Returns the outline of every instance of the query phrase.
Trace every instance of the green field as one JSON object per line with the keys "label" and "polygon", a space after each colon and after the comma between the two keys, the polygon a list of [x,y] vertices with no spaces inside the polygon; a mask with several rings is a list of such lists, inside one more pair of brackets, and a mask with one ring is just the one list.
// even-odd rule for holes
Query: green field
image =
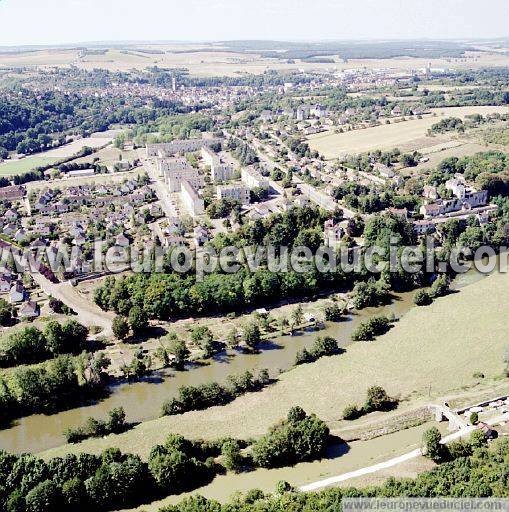
{"label": "green field", "polygon": [[37,167],[47,165],[55,162],[59,159],[55,157],[30,157],[19,160],[11,161],[0,164],[0,176],[11,176],[16,174],[20,174],[28,172],[36,168]]}
{"label": "green field", "polygon": [[504,368],[503,358],[509,344],[507,336],[509,318],[500,310],[500,299],[509,293],[509,275],[497,273],[455,293],[440,299],[428,307],[411,309],[389,333],[371,343],[357,343],[349,346],[343,355],[322,359],[313,364],[303,365],[281,375],[277,383],[261,392],[245,395],[229,405],[146,422],[122,435],[86,441],[82,445],[69,447],[64,446],[50,451],[44,455],[61,455],[69,451],[99,452],[108,446],[117,446],[125,451],[147,456],[152,446],[163,441],[169,432],[178,432],[191,438],[216,438],[228,435],[243,438],[261,435],[294,405],[299,405],[310,412],[315,412],[334,429],[344,428],[345,423],[340,420],[344,407],[352,402],[361,403],[369,386],[376,384],[383,386],[390,394],[406,401],[401,404],[401,408],[425,403],[479,384],[473,372],[484,372],[486,385],[491,384],[502,375]]}

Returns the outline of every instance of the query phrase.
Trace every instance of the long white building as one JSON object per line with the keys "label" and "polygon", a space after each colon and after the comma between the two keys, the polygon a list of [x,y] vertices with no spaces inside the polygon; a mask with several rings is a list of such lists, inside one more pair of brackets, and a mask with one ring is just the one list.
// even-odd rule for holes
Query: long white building
{"label": "long white building", "polygon": [[199,139],[193,139],[177,140],[167,143],[146,144],[147,158],[156,157],[166,157],[181,153],[186,153],[199,151],[204,147],[210,147],[215,144],[221,143],[221,139],[217,138],[205,138]]}
{"label": "long white building", "polygon": [[181,182],[181,197],[182,203],[191,216],[195,217],[204,214],[204,201],[199,195],[197,191],[189,182],[185,180]]}
{"label": "long white building", "polygon": [[220,185],[216,187],[216,196],[218,200],[225,199],[231,199],[237,201],[239,201],[242,205],[246,205],[250,203],[250,191],[245,186],[241,185]]}

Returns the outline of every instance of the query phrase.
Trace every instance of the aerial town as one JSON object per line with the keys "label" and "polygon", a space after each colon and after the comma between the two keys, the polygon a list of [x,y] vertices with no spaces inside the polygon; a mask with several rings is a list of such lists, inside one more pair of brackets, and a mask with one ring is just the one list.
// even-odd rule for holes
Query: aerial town
{"label": "aerial town", "polygon": [[509,319],[507,306],[509,247],[509,39],[296,43],[232,40],[219,43],[132,43],[29,46],[3,44],[0,36],[0,476],[1,512],[112,511],[196,512],[342,510],[350,498],[482,498],[507,503],[509,444]]}

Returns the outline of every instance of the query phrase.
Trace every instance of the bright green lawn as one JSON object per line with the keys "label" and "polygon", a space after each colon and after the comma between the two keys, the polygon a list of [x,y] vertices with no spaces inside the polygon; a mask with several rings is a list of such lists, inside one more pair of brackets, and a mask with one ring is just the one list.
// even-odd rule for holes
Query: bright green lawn
{"label": "bright green lawn", "polygon": [[19,174],[29,172],[37,167],[42,166],[56,162],[59,158],[51,157],[30,157],[23,159],[14,161],[10,161],[0,164],[0,176],[10,176],[15,174]]}

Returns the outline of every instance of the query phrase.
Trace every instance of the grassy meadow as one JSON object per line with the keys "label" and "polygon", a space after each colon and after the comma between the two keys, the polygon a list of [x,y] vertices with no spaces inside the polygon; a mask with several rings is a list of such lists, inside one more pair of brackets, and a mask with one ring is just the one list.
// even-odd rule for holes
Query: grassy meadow
{"label": "grassy meadow", "polygon": [[0,164],[0,176],[8,177],[17,174],[21,174],[29,172],[37,167],[47,165],[55,162],[59,159],[55,157],[37,156],[17,160],[9,161]]}
{"label": "grassy meadow", "polygon": [[492,113],[507,113],[509,109],[503,106],[475,106],[473,107],[456,107],[432,109],[432,115],[427,115],[420,119],[414,119],[386,124],[370,128],[361,129],[343,133],[325,132],[308,137],[308,141],[311,148],[316,150],[328,160],[334,159],[346,154],[355,154],[377,149],[386,150],[394,148],[418,150],[423,148],[432,146],[450,139],[454,135],[443,135],[431,137],[427,136],[427,130],[441,119],[448,117],[458,117],[463,118],[468,115],[478,113],[484,115]]}

